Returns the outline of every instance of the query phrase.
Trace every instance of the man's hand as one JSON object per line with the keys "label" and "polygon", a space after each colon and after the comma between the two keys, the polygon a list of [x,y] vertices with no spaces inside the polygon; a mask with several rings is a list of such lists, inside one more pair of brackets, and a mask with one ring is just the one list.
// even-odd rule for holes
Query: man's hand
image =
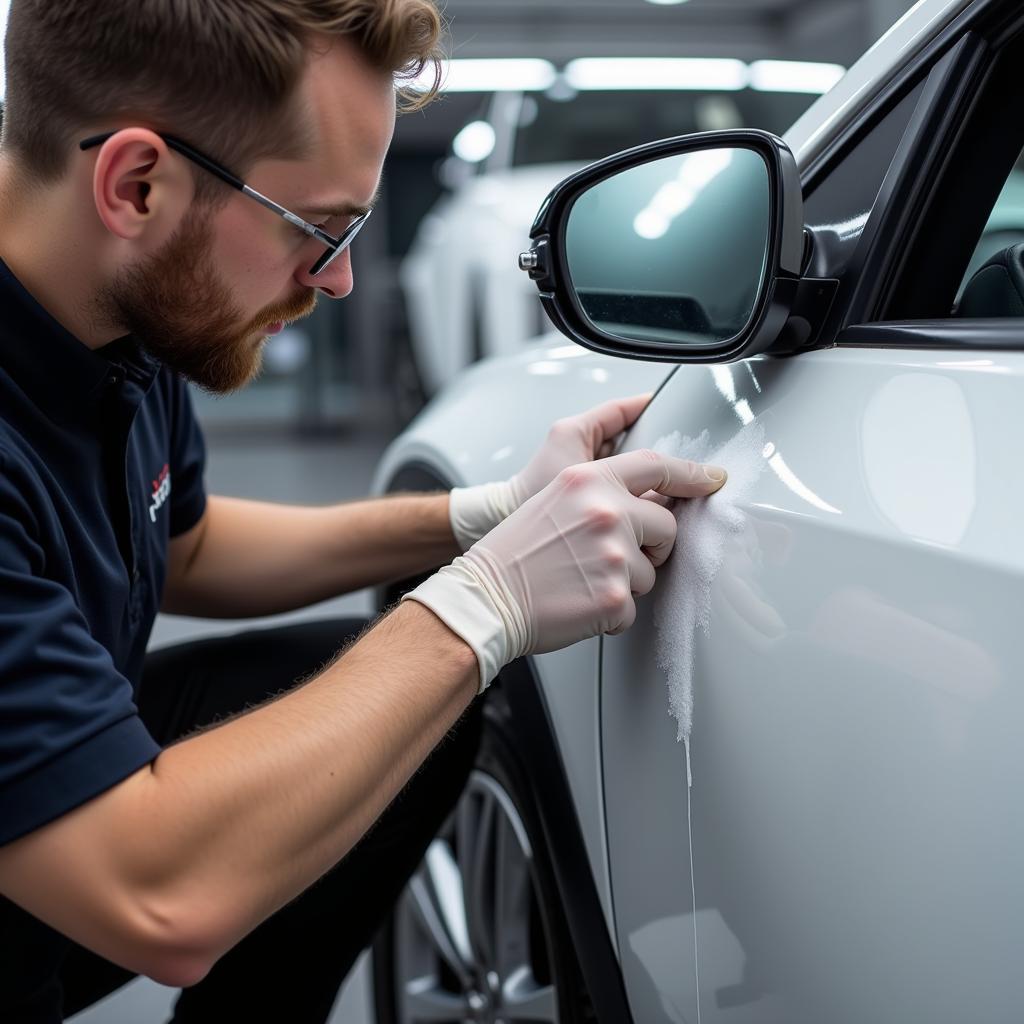
{"label": "man's hand", "polygon": [[454,488],[450,495],[449,513],[454,536],[464,551],[555,479],[560,472],[568,467],[605,458],[612,454],[620,435],[634,424],[652,398],[652,392],[627,398],[608,401],[582,414],[557,420],[552,426],[544,443],[524,469],[509,480],[466,488]]}
{"label": "man's hand", "polygon": [[427,606],[477,653],[482,690],[506,663],[525,654],[550,652],[591,636],[622,633],[636,617],[634,596],[648,593],[655,584],[655,568],[668,558],[676,539],[677,522],[670,510],[642,497],[650,491],[671,498],[706,497],[722,487],[727,477],[724,469],[676,459],[647,450],[638,450],[595,462],[571,466],[458,558],[405,596]]}

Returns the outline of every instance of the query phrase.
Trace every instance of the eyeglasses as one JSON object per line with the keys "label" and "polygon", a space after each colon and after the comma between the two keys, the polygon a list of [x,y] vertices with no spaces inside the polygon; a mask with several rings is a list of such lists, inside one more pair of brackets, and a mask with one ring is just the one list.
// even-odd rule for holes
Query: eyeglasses
{"label": "eyeglasses", "polygon": [[[211,158],[171,135],[157,133],[169,148],[179,153],[229,185],[278,215],[305,234],[323,243],[326,249],[322,256],[314,263],[309,272],[310,276],[318,276],[342,253],[347,249],[372,213],[372,208],[356,216],[337,237],[327,232],[320,226],[312,224],[253,189]],[[84,151],[103,144],[117,132],[110,132],[89,137],[79,143],[79,148]]]}

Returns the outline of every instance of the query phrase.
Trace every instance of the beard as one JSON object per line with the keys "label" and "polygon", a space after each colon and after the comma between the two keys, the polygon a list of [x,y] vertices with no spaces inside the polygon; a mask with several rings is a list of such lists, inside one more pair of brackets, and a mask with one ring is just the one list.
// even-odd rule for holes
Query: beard
{"label": "beard", "polygon": [[260,372],[267,327],[311,314],[316,304],[316,291],[308,288],[285,303],[270,306],[248,319],[219,275],[212,255],[211,226],[198,208],[187,214],[180,228],[162,249],[119,273],[97,298],[102,319],[127,329],[148,354],[204,390],[221,396],[249,384]]}

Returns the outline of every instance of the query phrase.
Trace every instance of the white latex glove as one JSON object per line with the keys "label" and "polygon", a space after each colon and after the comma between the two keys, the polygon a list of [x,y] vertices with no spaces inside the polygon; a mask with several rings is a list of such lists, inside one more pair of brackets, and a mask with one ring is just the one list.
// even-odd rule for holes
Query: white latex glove
{"label": "white latex glove", "polygon": [[608,401],[584,413],[555,421],[544,443],[524,469],[509,480],[463,488],[454,488],[450,493],[449,518],[456,541],[464,551],[552,481],[564,468],[604,458],[611,454],[619,435],[633,425],[652,398],[652,392],[627,398]]}
{"label": "white latex glove", "polygon": [[676,517],[660,504],[638,497],[651,490],[670,497],[703,497],[717,491],[725,481],[725,470],[710,468],[643,449],[562,470],[552,483],[531,498],[472,547],[404,597],[424,604],[472,647],[478,657],[482,692],[505,664],[525,654],[552,651],[601,633],[618,634],[633,624],[636,613],[634,596],[649,593],[655,582],[655,567],[665,562],[676,540]]}

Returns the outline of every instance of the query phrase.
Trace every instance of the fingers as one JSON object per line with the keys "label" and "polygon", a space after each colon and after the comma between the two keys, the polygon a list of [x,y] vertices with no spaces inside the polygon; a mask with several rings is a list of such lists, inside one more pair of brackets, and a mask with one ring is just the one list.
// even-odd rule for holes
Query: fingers
{"label": "fingers", "polygon": [[613,628],[606,630],[606,634],[613,636],[619,635],[627,630],[634,624],[637,613],[635,602],[631,595],[620,614],[618,622]]}
{"label": "fingers", "polygon": [[[703,465],[662,455],[648,449],[634,451],[613,456],[602,461],[603,471],[612,473],[633,494],[638,496],[650,490],[672,497],[701,497],[710,495],[720,489],[727,480],[726,471],[719,467],[707,467]],[[716,473],[720,474],[720,479],[713,478]]]}
{"label": "fingers", "polygon": [[638,545],[645,550],[653,566],[659,566],[666,561],[674,546],[677,534],[677,519],[668,509],[649,501],[643,500],[635,503],[631,509]]}
{"label": "fingers", "polygon": [[591,449],[597,458],[607,457],[599,454],[603,446],[634,424],[651,400],[653,393],[647,393],[627,398],[610,400],[580,415],[577,419],[591,442]]}
{"label": "fingers", "polygon": [[648,491],[641,495],[642,500],[648,501],[667,508],[675,501],[671,498],[654,491]]}
{"label": "fingers", "polygon": [[637,548],[629,559],[630,590],[633,595],[645,595],[653,589],[656,579],[656,573],[655,568],[650,559],[641,551]]}

